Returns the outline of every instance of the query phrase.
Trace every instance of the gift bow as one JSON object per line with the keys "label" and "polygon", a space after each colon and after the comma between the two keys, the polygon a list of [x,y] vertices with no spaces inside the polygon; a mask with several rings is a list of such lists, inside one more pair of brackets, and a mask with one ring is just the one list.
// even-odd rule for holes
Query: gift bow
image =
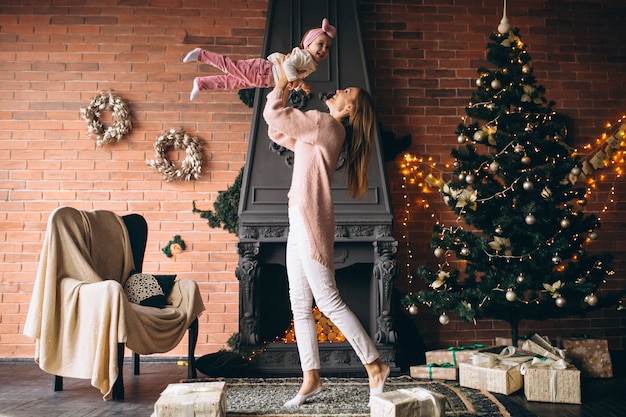
{"label": "gift bow", "polygon": [[497,364],[500,363],[508,365],[517,365],[522,362],[526,362],[530,360],[530,357],[518,352],[516,348],[512,346],[507,346],[498,354],[487,352],[479,352],[475,353],[471,356],[472,364],[480,366],[493,367]]}
{"label": "gift bow", "polygon": [[556,402],[557,392],[557,385],[556,383],[557,371],[567,369],[569,365],[564,359],[555,360],[547,358],[539,357],[534,357],[532,360],[521,365],[520,372],[523,376],[530,367],[543,368],[548,368],[552,371],[550,373],[549,390],[551,397],[551,402]]}
{"label": "gift bow", "polygon": [[459,347],[452,346],[448,347],[447,350],[452,352],[454,366],[458,366],[456,356],[456,351],[470,350],[474,350],[479,349],[486,347],[485,345],[479,344],[473,344],[468,346],[462,345],[457,346]]}
{"label": "gift bow", "polygon": [[444,363],[439,364],[435,363],[431,363],[427,364],[427,365],[429,369],[429,379],[433,380],[432,369],[434,367],[449,368],[453,368],[455,367],[454,364],[453,364],[449,362],[446,362]]}

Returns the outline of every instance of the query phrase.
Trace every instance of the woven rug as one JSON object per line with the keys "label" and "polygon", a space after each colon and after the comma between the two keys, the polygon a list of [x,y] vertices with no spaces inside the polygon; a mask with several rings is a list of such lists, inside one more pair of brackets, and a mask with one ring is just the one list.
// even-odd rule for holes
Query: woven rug
{"label": "woven rug", "polygon": [[[322,378],[324,389],[322,393],[311,398],[299,408],[293,409],[283,408],[282,404],[294,396],[302,383],[300,378],[203,378],[183,382],[198,382],[222,380],[227,382],[227,417],[249,417],[253,416],[272,417],[306,417],[314,416],[327,417],[370,417],[370,412],[367,406],[369,391],[367,379],[361,378]],[[445,395],[447,399],[446,415],[457,417],[530,417],[535,416],[508,400],[506,407],[493,393],[461,387],[455,382],[446,383],[417,380],[406,376],[389,378],[385,386],[385,392],[410,387],[419,386]]]}

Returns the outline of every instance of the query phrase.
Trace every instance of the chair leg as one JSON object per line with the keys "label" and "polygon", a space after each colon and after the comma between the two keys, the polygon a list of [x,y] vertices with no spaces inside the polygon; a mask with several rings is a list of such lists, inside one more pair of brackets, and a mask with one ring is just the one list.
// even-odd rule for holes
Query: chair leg
{"label": "chair leg", "polygon": [[133,368],[133,375],[139,375],[140,373],[140,355],[137,353],[133,352],[132,360]]}
{"label": "chair leg", "polygon": [[114,383],[112,391],[112,400],[120,401],[124,401],[124,394],[123,371],[123,367],[125,347],[124,343],[118,343],[118,377]]}
{"label": "chair leg", "polygon": [[195,348],[197,343],[199,326],[197,317],[191,324],[189,328],[188,358],[188,379],[195,379],[197,376],[197,372],[195,362]]}
{"label": "chair leg", "polygon": [[56,375],[54,377],[54,391],[63,391],[63,377]]}

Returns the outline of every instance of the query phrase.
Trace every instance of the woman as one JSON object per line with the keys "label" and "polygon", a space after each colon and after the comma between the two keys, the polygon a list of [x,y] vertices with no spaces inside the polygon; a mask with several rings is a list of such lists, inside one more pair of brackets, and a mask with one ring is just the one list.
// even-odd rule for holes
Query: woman
{"label": "woman", "polygon": [[294,152],[292,180],[289,192],[289,231],[286,260],[291,306],[297,343],[303,374],[303,383],[297,395],[286,403],[284,407],[299,407],[309,398],[321,392],[320,365],[316,328],[312,308],[312,301],[340,329],[365,367],[369,378],[370,395],[383,392],[384,384],[390,370],[389,366],[380,360],[378,351],[357,318],[341,299],[335,283],[333,253],[335,226],[331,187],[333,177],[342,147],[347,151],[347,173],[348,191],[354,197],[363,198],[367,192],[367,171],[370,160],[375,118],[371,97],[366,91],[355,87],[339,90],[326,103],[329,113],[313,110],[305,112],[285,106],[288,81],[280,69],[281,74],[273,91],[269,93],[263,115],[267,123],[269,136],[272,141]]}

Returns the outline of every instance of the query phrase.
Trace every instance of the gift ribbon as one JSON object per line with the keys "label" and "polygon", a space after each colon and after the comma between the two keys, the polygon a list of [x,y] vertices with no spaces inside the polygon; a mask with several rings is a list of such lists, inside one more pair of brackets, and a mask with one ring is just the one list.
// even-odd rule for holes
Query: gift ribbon
{"label": "gift ribbon", "polygon": [[474,350],[479,349],[487,347],[486,346],[482,344],[473,344],[468,346],[462,345],[457,346],[459,347],[452,346],[448,347],[447,350],[452,352],[454,366],[458,366],[456,356],[456,351],[470,350]]}
{"label": "gift ribbon", "polygon": [[498,354],[487,352],[479,352],[475,353],[471,356],[472,364],[475,365],[489,367],[494,367],[496,364],[501,363],[507,365],[517,365],[521,362],[529,361],[531,357],[518,352],[516,348],[512,346],[507,346]]}
{"label": "gift ribbon", "polygon": [[556,381],[557,377],[557,370],[563,370],[568,368],[568,363],[563,359],[555,360],[547,358],[542,358],[534,357],[532,361],[522,364],[520,371],[521,374],[524,375],[530,367],[545,368],[549,368],[551,372],[550,373],[549,390],[551,398],[551,402],[556,402],[557,396],[557,385]]}
{"label": "gift ribbon", "polygon": [[548,356],[551,354],[556,356],[561,359],[565,359],[566,355],[564,350],[557,348],[551,345],[547,337],[542,337],[536,334],[527,340],[534,343],[544,351],[539,353],[542,356]]}
{"label": "gift ribbon", "polygon": [[429,369],[429,379],[433,380],[432,369],[433,367],[450,368],[456,367],[452,364],[453,363],[447,362],[439,364],[435,363],[431,363],[427,364],[427,365]]}

